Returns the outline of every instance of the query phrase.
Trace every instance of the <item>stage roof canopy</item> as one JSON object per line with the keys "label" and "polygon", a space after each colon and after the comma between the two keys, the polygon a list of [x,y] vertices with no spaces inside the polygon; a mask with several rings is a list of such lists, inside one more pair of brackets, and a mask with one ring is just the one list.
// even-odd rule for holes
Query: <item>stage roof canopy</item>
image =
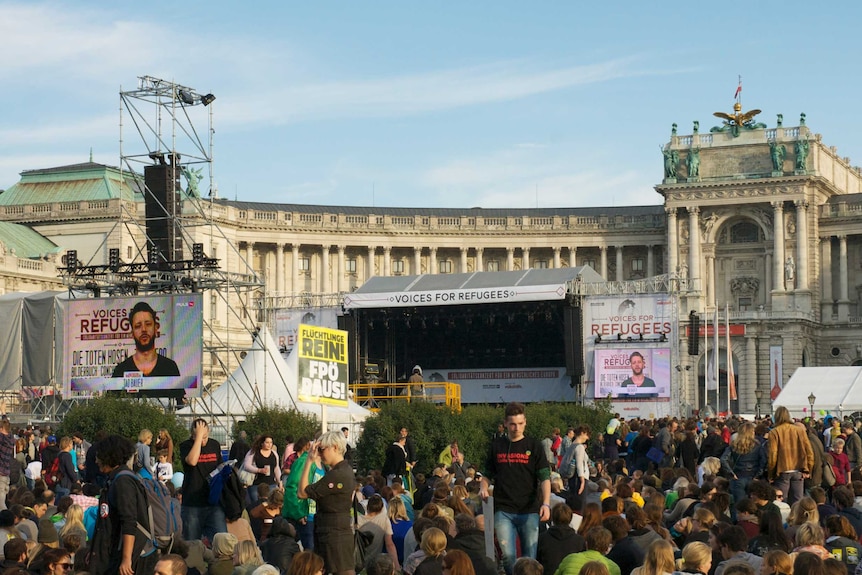
{"label": "stage roof canopy", "polygon": [[357,290],[344,296],[343,304],[345,309],[373,309],[397,307],[438,306],[560,300],[573,293],[573,286],[576,282],[591,283],[604,283],[604,279],[588,266],[551,269],[530,269],[521,271],[489,272],[383,277],[372,277]]}

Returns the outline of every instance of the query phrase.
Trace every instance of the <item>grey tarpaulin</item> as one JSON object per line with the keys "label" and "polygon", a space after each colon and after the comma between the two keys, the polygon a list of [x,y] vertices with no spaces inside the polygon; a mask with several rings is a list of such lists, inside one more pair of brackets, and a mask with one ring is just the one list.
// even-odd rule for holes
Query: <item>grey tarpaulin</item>
{"label": "grey tarpaulin", "polygon": [[3,331],[4,337],[0,338],[0,389],[9,390],[20,384],[22,366],[21,355],[21,341],[23,300],[26,294],[20,293],[13,293],[0,296],[0,314],[4,327]]}
{"label": "grey tarpaulin", "polygon": [[22,386],[43,386],[52,384],[53,369],[54,325],[54,301],[58,292],[40,292],[27,295],[24,299],[22,322]]}

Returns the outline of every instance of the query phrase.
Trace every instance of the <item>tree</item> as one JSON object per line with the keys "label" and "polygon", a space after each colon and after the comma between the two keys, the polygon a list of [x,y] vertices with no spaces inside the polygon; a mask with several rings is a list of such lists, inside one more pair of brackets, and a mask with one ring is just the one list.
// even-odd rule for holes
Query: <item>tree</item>
{"label": "tree", "polygon": [[301,412],[294,409],[287,409],[275,405],[262,407],[247,415],[245,420],[238,423],[234,427],[234,440],[238,435],[240,431],[245,431],[251,441],[260,434],[267,434],[272,436],[280,454],[282,455],[286,437],[290,436],[296,439],[303,436],[311,439],[320,429],[320,422],[316,416]]}

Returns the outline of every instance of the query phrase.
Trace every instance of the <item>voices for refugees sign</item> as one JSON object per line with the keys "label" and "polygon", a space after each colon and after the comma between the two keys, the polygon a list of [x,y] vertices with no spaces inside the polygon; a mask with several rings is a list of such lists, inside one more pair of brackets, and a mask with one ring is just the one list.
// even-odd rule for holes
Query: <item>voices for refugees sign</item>
{"label": "voices for refugees sign", "polygon": [[298,326],[298,394],[301,401],[346,407],[348,403],[348,374],[347,349],[348,333],[344,331],[303,324]]}
{"label": "voices for refugees sign", "polygon": [[[63,352],[63,391],[65,397],[85,397],[106,391],[151,392],[182,390],[189,396],[200,392],[202,353],[202,294],[183,295],[150,295],[135,297],[70,299],[65,302],[65,346]],[[139,345],[156,353],[157,361],[147,363],[138,352]],[[136,313],[137,318],[133,326],[131,310],[145,307]]]}

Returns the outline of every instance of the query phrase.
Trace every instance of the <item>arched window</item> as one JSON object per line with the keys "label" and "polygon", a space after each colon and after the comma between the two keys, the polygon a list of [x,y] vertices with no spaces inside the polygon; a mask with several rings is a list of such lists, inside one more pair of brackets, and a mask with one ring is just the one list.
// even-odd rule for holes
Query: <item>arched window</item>
{"label": "arched window", "polygon": [[760,228],[755,224],[751,222],[741,222],[732,226],[730,230],[730,243],[734,244],[749,243],[757,243],[761,241]]}

